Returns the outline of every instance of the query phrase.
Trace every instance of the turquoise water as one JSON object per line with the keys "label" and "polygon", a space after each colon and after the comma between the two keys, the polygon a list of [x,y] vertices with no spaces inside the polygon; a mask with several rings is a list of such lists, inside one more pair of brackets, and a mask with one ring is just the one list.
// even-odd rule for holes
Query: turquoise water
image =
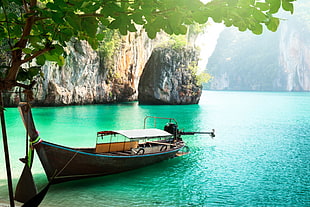
{"label": "turquoise water", "polygon": [[[188,136],[184,137],[191,150],[191,154],[140,169],[115,175],[59,184],[51,187],[41,206],[53,207],[64,206],[243,206],[310,206],[310,93],[224,92],[204,91],[199,105],[177,106],[140,106],[136,102],[115,105],[75,106],[66,107],[34,108],[33,112],[37,127],[43,139],[68,146],[94,146],[97,130],[143,128],[143,120],[146,115],[173,117],[178,121],[179,127],[189,131],[208,131],[214,127],[216,135],[214,140],[204,135]],[[24,156],[25,131],[16,108],[9,108],[6,112],[6,117],[13,174],[15,186],[23,166],[17,159]],[[0,165],[0,201],[8,201],[4,167],[3,147],[1,142]],[[33,171],[39,189],[46,185],[46,178],[38,160],[35,160]]]}

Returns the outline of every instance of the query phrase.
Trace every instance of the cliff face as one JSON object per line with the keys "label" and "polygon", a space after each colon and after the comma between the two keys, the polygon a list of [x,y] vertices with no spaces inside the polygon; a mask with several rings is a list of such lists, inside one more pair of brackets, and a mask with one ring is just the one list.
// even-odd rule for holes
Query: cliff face
{"label": "cliff face", "polygon": [[[226,28],[222,33],[220,37],[216,48],[213,54],[210,58],[207,66],[208,70],[214,78],[212,80],[209,88],[215,90],[247,90],[270,91],[310,91],[310,42],[309,38],[310,32],[310,27],[306,26],[307,21],[302,17],[306,17],[309,13],[302,14],[296,7],[296,11],[293,16],[289,16],[286,20],[281,22],[279,30],[275,33],[269,32],[265,32],[263,35],[257,36],[247,32],[242,33],[235,29],[231,28]],[[303,10],[305,8],[298,8]]]}
{"label": "cliff face", "polygon": [[[139,85],[140,103],[145,102],[152,104],[195,104],[199,102],[202,87],[197,85],[195,75],[187,66],[193,67],[193,62],[197,67],[198,57],[197,52],[193,50],[177,51],[166,49],[159,49],[154,52],[151,59],[149,60],[154,47],[166,40],[168,36],[164,34],[159,34],[158,39],[152,40],[148,38],[146,33],[142,31],[131,33],[126,36],[120,37],[120,42],[116,48],[112,57],[108,58],[102,52],[94,51],[86,41],[79,41],[72,39],[67,45],[66,52],[67,56],[65,65],[60,67],[55,63],[50,62],[43,66],[42,71],[45,77],[40,79],[33,90],[34,96],[33,104],[43,106],[53,106],[81,104],[112,103],[130,101],[138,99],[138,86],[142,74],[142,84]],[[18,94],[9,95],[5,98],[7,106],[17,105],[20,100]],[[144,99],[149,95],[144,92],[152,90],[155,99]],[[152,79],[152,86],[147,80]]]}
{"label": "cliff face", "polygon": [[296,28],[296,25],[292,25],[284,24],[281,31],[280,48],[279,64],[282,69],[283,73],[284,83],[283,88],[288,91],[310,91],[310,43],[309,36],[310,32],[300,28]]}
{"label": "cliff face", "polygon": [[87,42],[83,42],[75,41],[68,43],[66,63],[62,68],[53,63],[49,63],[43,67],[44,79],[39,82],[34,92],[35,99],[33,104],[44,105],[57,105],[80,104],[106,103],[135,100],[137,97],[138,82],[144,66],[150,55],[153,48],[154,42],[150,40],[144,32],[133,33],[121,38],[121,42],[111,61],[106,61],[100,53],[93,50]]}
{"label": "cliff face", "polygon": [[139,94],[138,99],[140,104],[198,104],[202,90],[202,86],[197,84],[196,76],[193,72],[192,67],[197,67],[198,56],[195,50],[191,49],[185,49],[178,51],[166,48],[156,48],[153,52],[145,67],[141,77],[138,90],[139,90]]}

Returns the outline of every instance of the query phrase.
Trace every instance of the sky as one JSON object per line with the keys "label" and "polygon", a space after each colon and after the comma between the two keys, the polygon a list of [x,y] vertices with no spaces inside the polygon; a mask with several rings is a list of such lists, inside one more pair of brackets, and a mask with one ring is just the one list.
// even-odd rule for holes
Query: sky
{"label": "sky", "polygon": [[208,61],[209,58],[212,54],[216,46],[217,42],[217,40],[221,32],[224,28],[224,24],[214,23],[211,19],[207,22],[209,23],[202,34],[200,34],[196,40],[195,45],[199,47],[200,51],[200,55],[198,63],[198,73],[203,72],[206,68]]}

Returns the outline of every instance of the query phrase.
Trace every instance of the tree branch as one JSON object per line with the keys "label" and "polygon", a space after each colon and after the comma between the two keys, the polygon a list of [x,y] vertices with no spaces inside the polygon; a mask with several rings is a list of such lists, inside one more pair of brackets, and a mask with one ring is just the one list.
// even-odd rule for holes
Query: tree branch
{"label": "tree branch", "polygon": [[16,85],[14,86],[18,86],[28,90],[31,90],[32,88],[36,83],[36,81],[32,81],[29,85],[23,84],[16,81],[14,84]]}
{"label": "tree branch", "polygon": [[[29,16],[26,20],[21,37],[18,42],[17,41],[13,48],[19,48],[19,49],[12,51],[12,61],[11,66],[5,79],[11,81],[17,80],[16,79],[17,75],[19,71],[20,66],[23,62],[22,61],[22,50],[26,47],[28,40],[27,38],[30,34],[34,23],[35,17],[34,12],[31,8],[34,8],[37,4],[37,0],[30,0],[30,6],[30,10],[27,12]],[[28,6],[26,1],[23,1],[25,7],[25,11],[27,9],[28,11]]]}
{"label": "tree branch", "polygon": [[30,61],[39,56],[45,53],[46,52],[50,51],[51,50],[55,48],[52,47],[47,47],[42,50],[38,51],[31,56],[22,60],[21,59],[21,64],[23,64]]}
{"label": "tree branch", "polygon": [[36,83],[37,82],[33,80],[29,85],[28,85],[21,83],[20,83],[16,81],[2,80],[0,80],[0,89],[1,91],[6,90],[8,90],[16,86],[21,87],[27,90],[31,90]]}

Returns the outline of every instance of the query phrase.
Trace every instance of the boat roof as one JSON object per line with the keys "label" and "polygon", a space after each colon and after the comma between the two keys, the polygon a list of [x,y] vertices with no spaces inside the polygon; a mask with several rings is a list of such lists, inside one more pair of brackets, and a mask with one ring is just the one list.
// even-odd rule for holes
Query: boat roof
{"label": "boat roof", "polygon": [[110,134],[120,134],[130,139],[140,139],[164,137],[170,137],[173,135],[163,130],[153,128],[151,129],[141,129],[123,130],[107,131],[103,131],[96,133],[99,134],[107,135]]}

